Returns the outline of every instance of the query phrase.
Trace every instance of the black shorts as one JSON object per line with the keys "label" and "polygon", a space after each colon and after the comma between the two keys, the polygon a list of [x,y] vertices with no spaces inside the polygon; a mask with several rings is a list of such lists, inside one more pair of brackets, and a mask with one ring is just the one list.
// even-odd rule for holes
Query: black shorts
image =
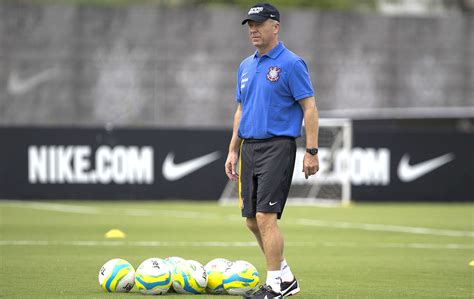
{"label": "black shorts", "polygon": [[239,191],[240,205],[243,217],[255,217],[257,212],[262,212],[277,213],[278,219],[280,219],[284,209],[291,184],[292,179],[296,153],[296,143],[294,138],[288,137],[275,137],[270,139],[260,140],[243,140],[241,145],[239,166],[240,170],[239,181]]}

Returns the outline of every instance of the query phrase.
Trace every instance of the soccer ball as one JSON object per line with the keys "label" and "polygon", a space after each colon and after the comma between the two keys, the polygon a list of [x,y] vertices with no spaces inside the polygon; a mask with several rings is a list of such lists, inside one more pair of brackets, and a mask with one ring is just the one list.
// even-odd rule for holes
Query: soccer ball
{"label": "soccer ball", "polygon": [[180,257],[178,257],[172,256],[174,257],[169,257],[164,259],[164,262],[167,263],[171,271],[172,273],[173,271],[179,263],[185,262],[186,260]]}
{"label": "soccer ball", "polygon": [[240,260],[234,262],[223,274],[223,286],[226,291],[231,295],[238,295],[243,296],[248,294],[256,287],[259,282],[259,275],[257,270],[251,263],[244,261]]}
{"label": "soccer ball", "polygon": [[188,260],[178,264],[174,271],[172,275],[173,281],[173,287],[176,292],[182,294],[199,294],[204,293],[207,285],[207,275],[203,265],[196,261],[192,260]]}
{"label": "soccer ball", "polygon": [[232,262],[226,259],[220,258],[216,258],[207,263],[204,268],[205,268],[208,277],[208,281],[206,291],[211,294],[224,294],[225,290],[223,286],[223,282],[222,277],[225,270],[231,266]]}
{"label": "soccer ball", "polygon": [[142,262],[137,269],[135,276],[135,282],[140,292],[147,295],[158,295],[165,294],[171,286],[171,272],[167,264],[162,259],[158,258],[151,258]]}
{"label": "soccer ball", "polygon": [[[186,260],[180,257],[178,257],[172,256],[174,257],[169,257],[163,260],[168,264],[171,273],[174,273],[174,271],[178,264],[179,264],[186,261]],[[174,287],[169,288],[169,292],[175,292]]]}
{"label": "soccer ball", "polygon": [[123,259],[116,258],[110,260],[103,265],[100,270],[98,276],[99,283],[103,290],[107,292],[128,292],[134,287],[135,281],[135,271],[132,265],[127,261]]}

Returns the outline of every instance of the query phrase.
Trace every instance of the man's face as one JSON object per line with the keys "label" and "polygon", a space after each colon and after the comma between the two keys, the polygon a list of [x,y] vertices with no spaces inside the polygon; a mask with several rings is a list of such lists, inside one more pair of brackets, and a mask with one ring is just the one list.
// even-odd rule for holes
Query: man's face
{"label": "man's face", "polygon": [[279,29],[279,24],[270,19],[268,19],[261,23],[249,20],[248,22],[249,32],[249,36],[252,43],[255,47],[259,48],[268,46],[276,37],[278,33]]}

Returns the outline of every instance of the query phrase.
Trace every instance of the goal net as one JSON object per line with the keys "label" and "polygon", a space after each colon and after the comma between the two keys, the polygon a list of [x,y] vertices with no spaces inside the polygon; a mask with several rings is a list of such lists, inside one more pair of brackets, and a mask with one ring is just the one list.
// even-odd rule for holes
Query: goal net
{"label": "goal net", "polygon": [[[341,205],[345,206],[350,204],[351,196],[351,188],[350,171],[348,161],[349,156],[352,145],[352,124],[351,120],[345,119],[323,119],[319,119],[319,136],[318,140],[319,146],[319,155],[320,168],[317,174],[306,179],[302,172],[303,158],[305,154],[306,142],[303,128],[302,137],[297,139],[297,149],[294,173],[287,204],[304,205],[332,205],[336,206]],[[238,193],[238,188],[236,182],[229,181],[224,189],[219,201],[222,204],[230,204],[237,203]]]}

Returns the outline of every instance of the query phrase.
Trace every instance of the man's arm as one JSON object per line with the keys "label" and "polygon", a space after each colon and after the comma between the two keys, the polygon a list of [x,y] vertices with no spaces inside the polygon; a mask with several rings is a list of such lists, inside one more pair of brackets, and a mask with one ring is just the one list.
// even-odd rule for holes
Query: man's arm
{"label": "man's arm", "polygon": [[225,165],[225,171],[227,175],[230,180],[235,181],[238,179],[238,174],[236,171],[236,166],[238,158],[240,139],[238,136],[238,129],[240,122],[241,115],[242,113],[241,104],[239,104],[236,111],[234,115],[233,130],[232,137],[229,146],[229,150],[227,159]]}
{"label": "man's arm", "polygon": [[[304,122],[306,137],[306,148],[318,148],[318,110],[317,110],[315,98],[313,96],[300,100],[299,102],[303,110],[304,116]],[[319,169],[319,161],[318,154],[312,155],[306,152],[303,161],[303,170],[306,179],[310,176],[315,174]]]}

